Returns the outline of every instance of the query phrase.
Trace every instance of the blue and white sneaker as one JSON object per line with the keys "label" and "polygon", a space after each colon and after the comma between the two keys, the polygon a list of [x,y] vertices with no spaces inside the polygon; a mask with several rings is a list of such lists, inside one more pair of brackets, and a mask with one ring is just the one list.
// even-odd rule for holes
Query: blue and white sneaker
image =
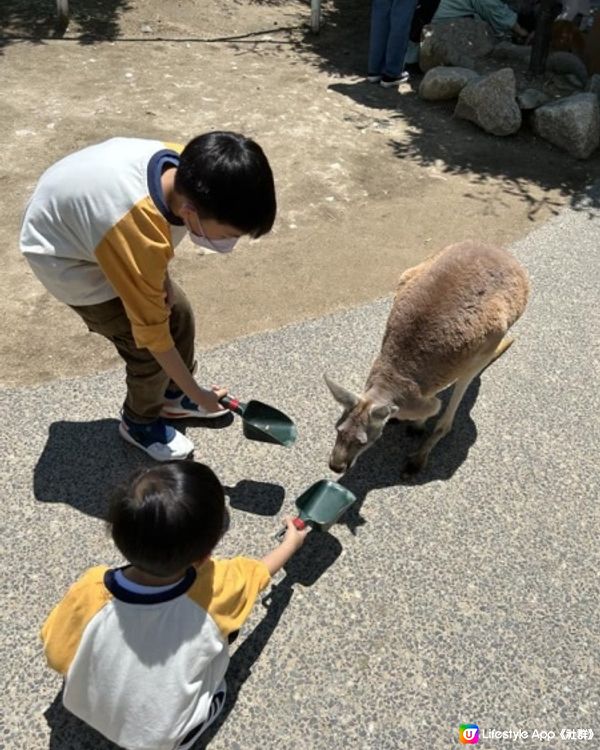
{"label": "blue and white sneaker", "polygon": [[191,418],[212,419],[221,417],[229,413],[229,410],[223,409],[223,410],[211,412],[206,410],[194,402],[185,395],[181,391],[167,390],[165,394],[163,407],[161,412],[161,416],[168,419],[180,419]]}
{"label": "blue and white sneaker", "polygon": [[168,424],[161,418],[147,424],[137,423],[123,414],[119,428],[119,432],[123,439],[144,451],[156,461],[184,460],[194,451],[194,443],[184,435]]}

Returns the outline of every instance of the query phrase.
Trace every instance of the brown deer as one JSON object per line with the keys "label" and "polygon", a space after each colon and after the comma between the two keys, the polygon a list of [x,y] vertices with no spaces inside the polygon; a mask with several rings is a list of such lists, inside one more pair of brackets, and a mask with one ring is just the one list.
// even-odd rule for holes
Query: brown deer
{"label": "brown deer", "polygon": [[337,424],[337,437],[329,462],[330,469],[342,474],[379,438],[388,419],[410,420],[416,429],[423,430],[427,419],[439,413],[441,402],[436,394],[455,384],[447,409],[417,452],[410,456],[405,469],[405,473],[415,473],[424,467],[434,446],[451,430],[456,411],[471,381],[513,343],[505,334],[522,314],[528,300],[529,284],[525,270],[511,254],[503,249],[470,241],[449,245],[436,255],[405,271],[401,277],[387,322],[380,353],[374,361],[362,394],[355,394],[324,377],[333,397],[345,408]]}

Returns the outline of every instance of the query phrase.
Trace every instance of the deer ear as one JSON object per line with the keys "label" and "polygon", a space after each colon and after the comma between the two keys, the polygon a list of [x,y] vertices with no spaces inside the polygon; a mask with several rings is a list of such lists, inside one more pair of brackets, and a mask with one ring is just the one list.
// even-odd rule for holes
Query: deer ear
{"label": "deer ear", "polygon": [[359,396],[337,384],[324,375],[324,379],[335,400],[348,410],[352,409],[359,402],[360,398]]}

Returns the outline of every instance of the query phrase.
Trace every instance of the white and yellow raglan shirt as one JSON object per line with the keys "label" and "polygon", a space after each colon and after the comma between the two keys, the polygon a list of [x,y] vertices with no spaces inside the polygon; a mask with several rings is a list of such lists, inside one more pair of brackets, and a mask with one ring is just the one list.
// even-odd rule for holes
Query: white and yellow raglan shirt
{"label": "white and yellow raglan shirt", "polygon": [[109,569],[103,566],[90,569],[75,583],[51,613],[42,628],[41,635],[48,664],[65,677],[63,701],[66,708],[119,746],[132,750],[172,750],[180,740],[207,717],[213,695],[223,679],[229,663],[227,635],[239,629],[247,618],[258,595],[270,581],[269,571],[262,561],[239,557],[229,560],[209,560],[198,567],[190,567],[180,581],[170,586],[152,589],[137,586],[126,579],[121,569]]}
{"label": "white and yellow raglan shirt", "polygon": [[167,265],[173,256],[174,248],[185,235],[184,223],[171,212],[164,200],[160,178],[165,168],[178,165],[181,146],[154,140],[130,138],[114,138],[74,153],[58,161],[42,175],[25,210],[20,238],[20,246],[34,273],[51,294],[68,305],[83,306],[105,302],[118,296],[122,299],[137,346],[157,352],[167,351],[174,345],[169,330],[169,312],[165,303],[164,288]]}

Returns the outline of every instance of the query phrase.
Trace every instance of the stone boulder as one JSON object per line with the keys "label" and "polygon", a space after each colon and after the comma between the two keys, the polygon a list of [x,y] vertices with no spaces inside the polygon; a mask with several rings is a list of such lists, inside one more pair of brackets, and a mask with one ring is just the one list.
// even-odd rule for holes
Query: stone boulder
{"label": "stone boulder", "polygon": [[521,110],[532,110],[546,103],[550,100],[550,97],[542,91],[534,88],[529,88],[517,94],[517,102]]}
{"label": "stone boulder", "polygon": [[505,62],[509,64],[519,64],[525,66],[529,65],[532,47],[524,45],[519,45],[506,41],[501,41],[495,45],[494,49],[490,52],[490,58],[500,62]]}
{"label": "stone boulder", "polygon": [[516,84],[514,72],[509,68],[504,68],[468,84],[460,92],[454,114],[458,117],[472,121],[487,132],[500,136],[506,136],[517,132],[521,125],[522,118],[520,109],[516,101]]}
{"label": "stone boulder", "polygon": [[541,137],[579,159],[587,159],[600,145],[600,106],[597,95],[591,92],[578,94],[551,102],[536,109],[533,114],[532,123],[534,131]]}
{"label": "stone boulder", "polygon": [[586,91],[594,93],[600,98],[600,74],[593,74],[589,79],[586,87]]}
{"label": "stone boulder", "polygon": [[471,81],[479,79],[479,75],[474,71],[468,68],[456,67],[445,67],[441,66],[429,70],[423,78],[419,87],[419,96],[424,99],[432,101],[453,99],[457,97],[462,89]]}
{"label": "stone boulder", "polygon": [[494,47],[494,38],[489,26],[481,20],[468,18],[459,18],[445,21],[441,21],[425,26],[422,31],[419,58],[419,64],[422,71],[426,72],[434,67],[446,65],[470,68],[474,68],[477,60],[489,54]]}
{"label": "stone boulder", "polygon": [[586,67],[582,60],[575,54],[563,51],[549,53],[546,63],[546,72],[558,74],[566,78],[574,77],[573,85],[582,88],[586,85],[588,79],[588,75]]}

